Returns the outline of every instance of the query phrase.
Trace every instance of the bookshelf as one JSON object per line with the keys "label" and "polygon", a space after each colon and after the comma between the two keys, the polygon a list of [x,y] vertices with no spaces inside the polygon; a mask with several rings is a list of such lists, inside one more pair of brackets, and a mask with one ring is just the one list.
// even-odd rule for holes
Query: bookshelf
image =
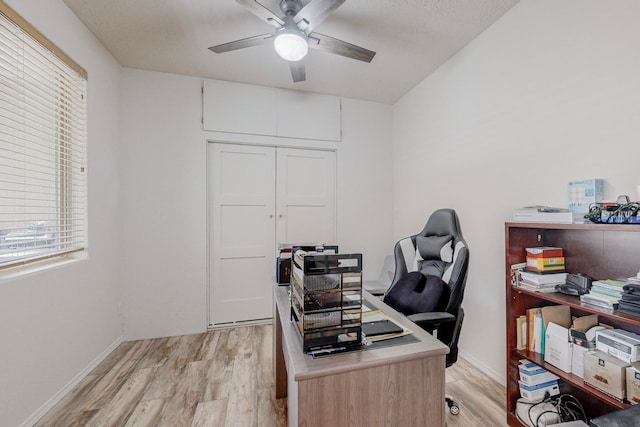
{"label": "bookshelf", "polygon": [[541,366],[560,377],[560,392],[570,393],[580,400],[590,419],[611,411],[629,406],[585,384],[582,378],[562,371],[544,362],[542,355],[524,350],[517,350],[516,319],[529,308],[560,304],[570,306],[573,317],[591,314],[598,314],[600,322],[640,334],[640,317],[617,311],[610,313],[581,305],[578,297],[555,293],[544,294],[511,287],[510,265],[526,261],[525,248],[537,246],[556,246],[563,247],[567,272],[585,274],[595,279],[622,278],[635,276],[640,268],[640,225],[565,224],[516,223],[508,221],[505,225],[506,342],[506,394],[507,422],[509,426],[524,426],[515,416],[515,401],[519,397],[518,378],[519,359],[526,358]]}

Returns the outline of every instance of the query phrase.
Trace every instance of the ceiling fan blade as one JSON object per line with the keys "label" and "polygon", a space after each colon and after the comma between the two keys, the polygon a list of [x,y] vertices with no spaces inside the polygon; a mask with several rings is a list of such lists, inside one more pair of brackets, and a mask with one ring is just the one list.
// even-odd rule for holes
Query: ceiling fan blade
{"label": "ceiling fan blade", "polygon": [[216,53],[222,53],[226,52],[245,48],[260,45],[273,38],[273,34],[264,34],[261,35],[250,37],[210,47],[208,49]]}
{"label": "ceiling fan blade", "polygon": [[345,0],[312,0],[295,15],[294,20],[298,28],[306,32],[307,34],[326,19],[331,13],[345,2]]}
{"label": "ceiling fan blade", "polygon": [[305,67],[303,61],[298,61],[294,62],[289,62],[291,74],[294,82],[299,82],[304,81],[306,80],[306,76]]}
{"label": "ceiling fan blade", "polygon": [[244,7],[261,19],[277,28],[284,26],[284,21],[270,10],[265,7],[256,0],[236,0],[236,2]]}
{"label": "ceiling fan blade", "polygon": [[[376,52],[360,47],[332,37],[317,33],[309,34],[310,41],[308,44],[310,48],[347,57],[365,62],[370,62],[376,54]],[[315,39],[319,42],[315,43],[313,39]]]}

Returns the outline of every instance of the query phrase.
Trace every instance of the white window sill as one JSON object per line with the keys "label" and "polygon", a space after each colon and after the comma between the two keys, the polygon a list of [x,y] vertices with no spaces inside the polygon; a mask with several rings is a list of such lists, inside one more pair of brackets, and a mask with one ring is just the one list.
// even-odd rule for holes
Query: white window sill
{"label": "white window sill", "polygon": [[87,250],[66,254],[47,259],[0,270],[0,281],[11,280],[21,278],[30,275],[58,268],[84,260],[88,258]]}

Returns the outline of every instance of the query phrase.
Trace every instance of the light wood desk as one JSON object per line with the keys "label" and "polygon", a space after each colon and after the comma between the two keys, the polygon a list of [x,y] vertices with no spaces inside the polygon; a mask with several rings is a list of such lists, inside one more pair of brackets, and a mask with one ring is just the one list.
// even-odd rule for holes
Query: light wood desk
{"label": "light wood desk", "polygon": [[448,347],[416,326],[376,298],[363,291],[364,299],[413,331],[419,342],[368,350],[350,352],[314,359],[303,352],[301,336],[290,319],[290,305],[287,286],[275,286],[274,341],[274,357],[276,398],[288,397],[288,425],[293,426],[428,426],[445,426],[445,356],[448,352]]}

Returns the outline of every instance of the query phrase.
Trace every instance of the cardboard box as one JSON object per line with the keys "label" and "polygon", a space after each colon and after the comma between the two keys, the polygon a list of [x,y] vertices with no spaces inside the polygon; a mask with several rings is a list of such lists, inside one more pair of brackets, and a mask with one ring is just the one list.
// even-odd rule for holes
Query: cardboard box
{"label": "cardboard box", "polygon": [[541,367],[531,362],[527,361],[520,364],[518,368],[519,370],[519,374],[520,382],[529,386],[533,386],[546,383],[553,381],[557,381],[559,377],[555,375]]}
{"label": "cardboard box", "polygon": [[618,399],[623,400],[626,394],[626,369],[630,364],[608,354],[596,350],[585,353],[584,362],[584,382]]}
{"label": "cardboard box", "polygon": [[555,247],[542,246],[540,247],[535,247],[525,248],[527,258],[542,258],[563,257],[563,248]]}
{"label": "cardboard box", "polygon": [[544,383],[533,386],[526,385],[519,381],[519,385],[521,397],[526,400],[530,402],[534,402],[541,401],[544,397],[546,392],[548,392],[550,396],[554,396],[560,393],[557,379],[549,382]]}
{"label": "cardboard box", "polygon": [[565,258],[563,257],[544,258],[536,257],[526,257],[527,269],[532,269],[538,271],[564,271],[565,267]]}
{"label": "cardboard box", "polygon": [[573,324],[570,330],[571,341],[577,346],[583,347],[587,349],[592,350],[596,348],[595,337],[595,331],[604,327],[598,325],[598,316],[594,314],[573,319]]}
{"label": "cardboard box", "polygon": [[589,205],[596,202],[600,202],[604,200],[604,180],[600,179],[590,179],[586,180],[569,182],[568,189],[568,199],[569,211],[573,213],[587,213],[589,210]]}
{"label": "cardboard box", "polygon": [[620,329],[605,329],[596,332],[596,349],[616,357],[629,363],[633,362],[640,361],[640,335]]}
{"label": "cardboard box", "polygon": [[640,363],[635,363],[630,366],[626,368],[626,386],[627,400],[632,404],[636,404],[640,403]]}
{"label": "cardboard box", "polygon": [[544,358],[545,362],[549,363],[555,366],[565,372],[571,373],[572,355],[572,350],[573,344],[570,342],[568,329],[550,321],[545,332],[545,349]]}

